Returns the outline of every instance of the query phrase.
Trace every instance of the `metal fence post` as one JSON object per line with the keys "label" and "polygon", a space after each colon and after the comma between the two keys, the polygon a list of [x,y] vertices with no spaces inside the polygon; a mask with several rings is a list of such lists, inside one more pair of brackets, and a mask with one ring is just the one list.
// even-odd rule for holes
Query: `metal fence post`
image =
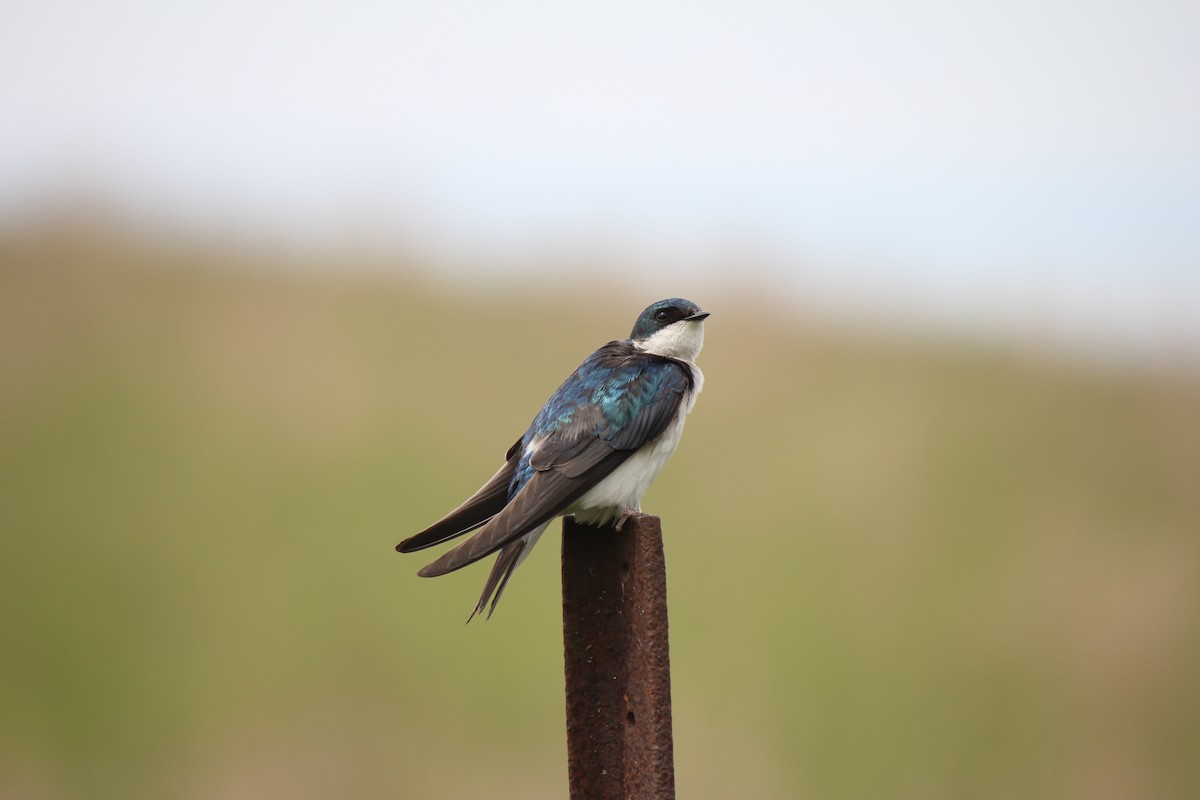
{"label": "metal fence post", "polygon": [[568,517],[563,522],[563,607],[569,785],[571,800],[672,800],[675,796],[665,567],[660,518],[648,514],[628,519],[621,530],[580,525]]}

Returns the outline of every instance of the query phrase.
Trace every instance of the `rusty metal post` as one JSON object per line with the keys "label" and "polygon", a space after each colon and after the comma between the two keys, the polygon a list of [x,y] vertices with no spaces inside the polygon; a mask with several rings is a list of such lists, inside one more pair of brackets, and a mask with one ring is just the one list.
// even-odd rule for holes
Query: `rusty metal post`
{"label": "rusty metal post", "polygon": [[672,800],[675,796],[665,567],[660,518],[643,515],[628,519],[621,531],[578,525],[570,518],[564,518],[562,565],[569,785],[571,800]]}

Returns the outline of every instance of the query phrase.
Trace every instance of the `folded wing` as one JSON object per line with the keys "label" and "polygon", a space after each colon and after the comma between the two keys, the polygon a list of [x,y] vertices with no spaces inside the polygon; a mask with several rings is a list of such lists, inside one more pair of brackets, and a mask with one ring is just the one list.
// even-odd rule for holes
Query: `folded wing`
{"label": "folded wing", "polygon": [[519,439],[508,451],[505,464],[474,494],[446,516],[425,530],[401,542],[396,548],[400,552],[412,552],[436,545],[476,529],[497,515],[508,502],[519,459],[521,441]]}

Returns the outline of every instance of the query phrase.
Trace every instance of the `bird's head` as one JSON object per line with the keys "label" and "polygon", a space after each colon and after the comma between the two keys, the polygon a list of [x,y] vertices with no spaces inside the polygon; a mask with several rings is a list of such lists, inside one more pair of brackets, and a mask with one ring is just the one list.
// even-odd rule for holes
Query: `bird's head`
{"label": "bird's head", "polygon": [[656,302],[644,310],[635,323],[630,338],[636,346],[645,351],[658,355],[689,361],[694,360],[703,345],[704,319],[709,316],[709,312],[703,311],[695,303],[681,298],[671,298]]}

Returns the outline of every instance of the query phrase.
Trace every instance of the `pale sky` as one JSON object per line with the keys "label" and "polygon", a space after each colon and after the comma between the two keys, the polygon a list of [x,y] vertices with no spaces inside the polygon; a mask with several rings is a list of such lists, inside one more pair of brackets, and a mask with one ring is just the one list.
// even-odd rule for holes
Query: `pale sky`
{"label": "pale sky", "polygon": [[1192,2],[937,2],[781,3],[611,2],[589,6],[557,2],[205,2],[4,0],[0,16],[0,225],[15,226],[74,183],[97,187],[146,224],[253,231],[300,239],[357,233],[412,242],[458,258],[502,264],[538,248],[603,246],[664,282],[708,269],[738,248],[763,256],[753,273],[761,291],[848,297],[1019,324],[1019,306],[1036,296],[1040,314],[1075,314],[1097,336],[1200,338],[1200,79],[1200,4]]}

